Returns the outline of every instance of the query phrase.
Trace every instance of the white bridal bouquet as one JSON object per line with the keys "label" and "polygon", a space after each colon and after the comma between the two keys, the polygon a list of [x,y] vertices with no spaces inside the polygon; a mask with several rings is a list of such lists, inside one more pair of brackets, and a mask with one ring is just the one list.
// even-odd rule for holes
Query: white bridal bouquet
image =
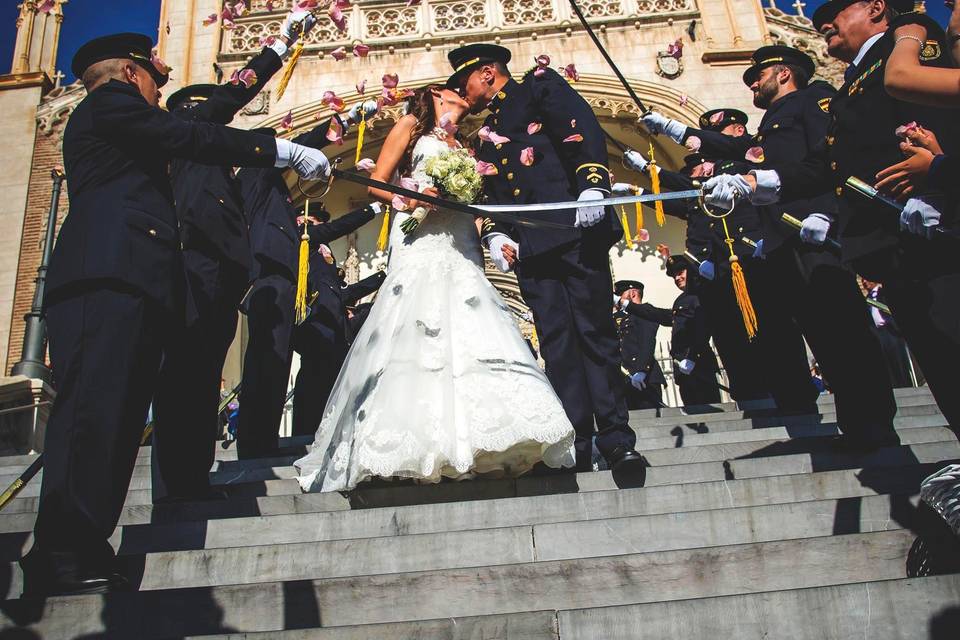
{"label": "white bridal bouquet", "polygon": [[[480,195],[483,184],[483,176],[477,171],[477,162],[466,149],[455,149],[427,159],[424,167],[426,175],[433,179],[435,186],[442,197],[466,204],[473,204]],[[406,235],[415,230],[427,215],[427,208],[419,207],[401,225],[401,229]]]}

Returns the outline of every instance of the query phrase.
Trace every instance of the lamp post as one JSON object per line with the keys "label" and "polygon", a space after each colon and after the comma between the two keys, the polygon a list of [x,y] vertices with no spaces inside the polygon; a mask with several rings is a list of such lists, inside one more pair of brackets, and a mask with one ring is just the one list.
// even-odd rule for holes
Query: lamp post
{"label": "lamp post", "polygon": [[51,380],[51,371],[45,362],[46,346],[46,329],[42,311],[46,274],[52,254],[55,237],[60,196],[65,175],[62,168],[56,166],[51,173],[53,184],[51,204],[47,224],[43,253],[36,280],[35,293],[31,309],[25,316],[26,325],[21,358],[12,368],[12,374],[40,379],[49,384]]}

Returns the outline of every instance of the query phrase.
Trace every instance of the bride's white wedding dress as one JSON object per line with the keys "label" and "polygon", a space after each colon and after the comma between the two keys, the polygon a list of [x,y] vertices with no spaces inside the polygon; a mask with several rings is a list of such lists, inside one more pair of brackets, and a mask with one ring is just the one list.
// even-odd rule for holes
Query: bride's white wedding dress
{"label": "bride's white wedding dress", "polygon": [[[412,234],[404,236],[399,225],[409,216],[399,212],[392,222],[387,275],[369,315],[352,346],[333,389],[310,452],[295,463],[303,491],[344,491],[371,477],[415,478],[430,482],[486,474],[521,475],[541,460],[550,467],[574,466],[573,429],[544,373],[540,370],[499,293],[484,276],[477,229],[472,217],[459,213],[435,209]],[[450,149],[443,140],[425,134],[414,147],[412,177],[422,185],[433,183],[423,170],[425,159]]]}

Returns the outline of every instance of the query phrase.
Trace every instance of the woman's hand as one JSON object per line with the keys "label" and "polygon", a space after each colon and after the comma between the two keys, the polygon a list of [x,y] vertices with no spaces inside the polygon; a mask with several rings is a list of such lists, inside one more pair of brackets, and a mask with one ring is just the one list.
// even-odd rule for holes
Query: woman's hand
{"label": "woman's hand", "polygon": [[[435,208],[432,204],[422,203],[418,200],[412,199],[408,201],[406,210],[409,212],[415,211],[417,207],[421,206],[427,209],[431,209]],[[429,187],[420,191],[425,195],[437,198],[441,197],[439,191],[433,187]]]}
{"label": "woman's hand", "polygon": [[942,155],[943,151],[934,132],[924,129],[921,125],[906,132],[905,135],[909,142],[916,146],[921,147],[929,151],[935,155]]}
{"label": "woman's hand", "polygon": [[883,170],[876,175],[878,181],[874,188],[889,194],[899,201],[906,201],[914,191],[924,185],[934,156],[929,150],[907,143],[901,143],[901,151],[907,156],[906,160]]}

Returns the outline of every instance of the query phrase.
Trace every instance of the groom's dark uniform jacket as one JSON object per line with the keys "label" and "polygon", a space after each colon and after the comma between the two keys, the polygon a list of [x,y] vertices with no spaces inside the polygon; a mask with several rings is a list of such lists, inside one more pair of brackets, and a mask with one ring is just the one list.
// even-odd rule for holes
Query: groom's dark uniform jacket
{"label": "groom's dark uniform jacket", "polygon": [[[501,231],[520,243],[520,261],[515,269],[525,301],[532,307],[548,376],[576,430],[579,464],[587,468],[594,423],[600,431],[596,445],[607,457],[617,449],[632,449],[636,438],[629,428],[616,327],[609,311],[613,288],[608,259],[609,248],[622,237],[622,230],[611,209],[597,225],[586,229],[574,228],[576,209],[531,213],[529,219],[547,219],[571,225],[569,230],[506,225],[484,220],[481,230],[484,237]],[[500,144],[485,142],[479,146],[477,158],[495,165],[498,173],[485,179],[485,195],[494,204],[535,204],[575,200],[587,189],[611,190],[605,136],[590,106],[557,72],[545,68],[540,75],[530,72],[519,83],[511,79],[492,99],[484,125],[511,141]],[[535,156],[530,167],[521,162],[521,151],[531,146]],[[541,126],[534,132],[527,131],[532,124]]]}
{"label": "groom's dark uniform jacket", "polygon": [[[153,443],[154,497],[195,495],[209,489],[208,472],[212,466],[219,423],[218,412],[221,377],[226,354],[237,330],[238,306],[250,280],[250,239],[239,183],[231,166],[212,166],[178,158],[171,163],[170,170],[183,249],[187,291],[186,326],[165,354],[155,401],[156,429]],[[253,71],[256,79],[248,88],[244,83],[188,86],[170,96],[167,104],[173,114],[186,121],[228,124],[247,105],[282,66],[281,58],[273,49],[265,48],[243,69]]]}

